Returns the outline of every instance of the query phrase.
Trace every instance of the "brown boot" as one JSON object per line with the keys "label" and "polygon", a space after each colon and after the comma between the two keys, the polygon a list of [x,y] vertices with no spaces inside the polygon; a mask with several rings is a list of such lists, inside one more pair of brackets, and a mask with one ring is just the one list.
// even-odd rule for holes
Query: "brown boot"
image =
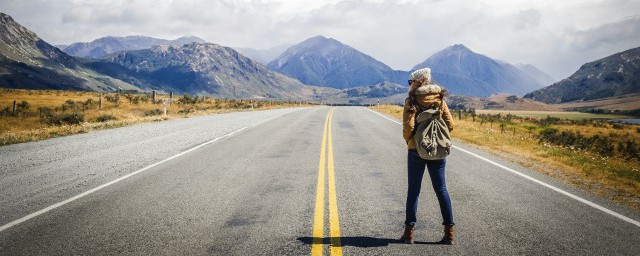
{"label": "brown boot", "polygon": [[453,244],[454,236],[454,230],[453,226],[449,226],[445,225],[444,228],[444,235],[440,243],[444,244],[451,245]]}
{"label": "brown boot", "polygon": [[413,244],[414,242],[414,230],[415,230],[414,226],[407,225],[406,224],[404,233],[400,239],[401,240],[405,243],[409,244]]}

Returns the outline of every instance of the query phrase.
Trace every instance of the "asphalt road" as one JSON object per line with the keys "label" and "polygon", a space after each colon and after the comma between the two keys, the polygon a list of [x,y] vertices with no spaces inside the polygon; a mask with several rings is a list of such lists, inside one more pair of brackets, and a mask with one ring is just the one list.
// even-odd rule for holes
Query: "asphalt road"
{"label": "asphalt road", "polygon": [[[640,238],[639,213],[474,149],[458,142],[447,161],[447,180],[456,222],[456,240],[453,246],[434,244],[442,235],[441,219],[435,197],[426,175],[420,200],[416,244],[406,245],[397,241],[403,230],[404,207],[406,188],[406,150],[399,125],[361,107],[337,107],[329,117],[331,107],[318,107],[229,114],[140,125],[38,142],[0,147],[0,255],[310,255],[313,247],[326,254],[363,255],[423,255],[446,254],[481,255],[640,255]],[[469,151],[532,178],[526,178],[463,151]],[[532,180],[540,181],[588,202],[582,202]],[[314,224],[323,237],[314,238]],[[625,221],[614,214],[629,217]]]}

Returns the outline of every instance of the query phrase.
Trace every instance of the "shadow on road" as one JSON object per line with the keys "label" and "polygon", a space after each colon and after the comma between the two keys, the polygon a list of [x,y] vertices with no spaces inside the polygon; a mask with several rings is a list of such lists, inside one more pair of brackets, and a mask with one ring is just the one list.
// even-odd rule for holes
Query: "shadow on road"
{"label": "shadow on road", "polygon": [[[379,238],[370,237],[362,236],[357,236],[355,237],[340,237],[341,245],[343,246],[366,247],[364,248],[372,247],[380,247],[387,246],[390,244],[400,244],[404,243],[397,239]],[[297,240],[309,245],[313,243],[313,237],[299,237]],[[322,244],[331,244],[331,237],[326,237],[322,239]],[[415,244],[440,244],[437,242],[422,242],[416,241]]]}

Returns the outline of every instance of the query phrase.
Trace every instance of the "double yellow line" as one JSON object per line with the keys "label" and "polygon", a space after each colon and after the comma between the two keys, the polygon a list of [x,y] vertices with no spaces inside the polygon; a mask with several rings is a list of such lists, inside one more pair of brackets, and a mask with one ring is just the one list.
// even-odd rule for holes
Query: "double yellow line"
{"label": "double yellow line", "polygon": [[318,179],[316,195],[312,248],[311,255],[323,255],[324,225],[325,187],[325,164],[328,172],[329,219],[330,233],[330,243],[331,241],[330,252],[331,255],[342,255],[342,247],[340,239],[340,230],[337,201],[336,193],[334,167],[332,144],[332,119],[335,108],[331,108],[325,120],[318,172]]}

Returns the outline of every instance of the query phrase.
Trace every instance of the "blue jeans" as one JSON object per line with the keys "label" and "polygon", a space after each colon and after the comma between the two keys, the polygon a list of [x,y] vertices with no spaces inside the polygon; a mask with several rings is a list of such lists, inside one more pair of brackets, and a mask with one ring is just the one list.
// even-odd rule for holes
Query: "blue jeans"
{"label": "blue jeans", "polygon": [[406,216],[405,225],[415,226],[418,202],[418,198],[420,193],[422,180],[426,165],[434,189],[439,202],[441,212],[443,219],[443,225],[454,225],[450,198],[446,187],[445,178],[445,173],[446,159],[438,160],[425,160],[420,157],[415,149],[411,149],[408,153],[408,188],[406,206]]}

